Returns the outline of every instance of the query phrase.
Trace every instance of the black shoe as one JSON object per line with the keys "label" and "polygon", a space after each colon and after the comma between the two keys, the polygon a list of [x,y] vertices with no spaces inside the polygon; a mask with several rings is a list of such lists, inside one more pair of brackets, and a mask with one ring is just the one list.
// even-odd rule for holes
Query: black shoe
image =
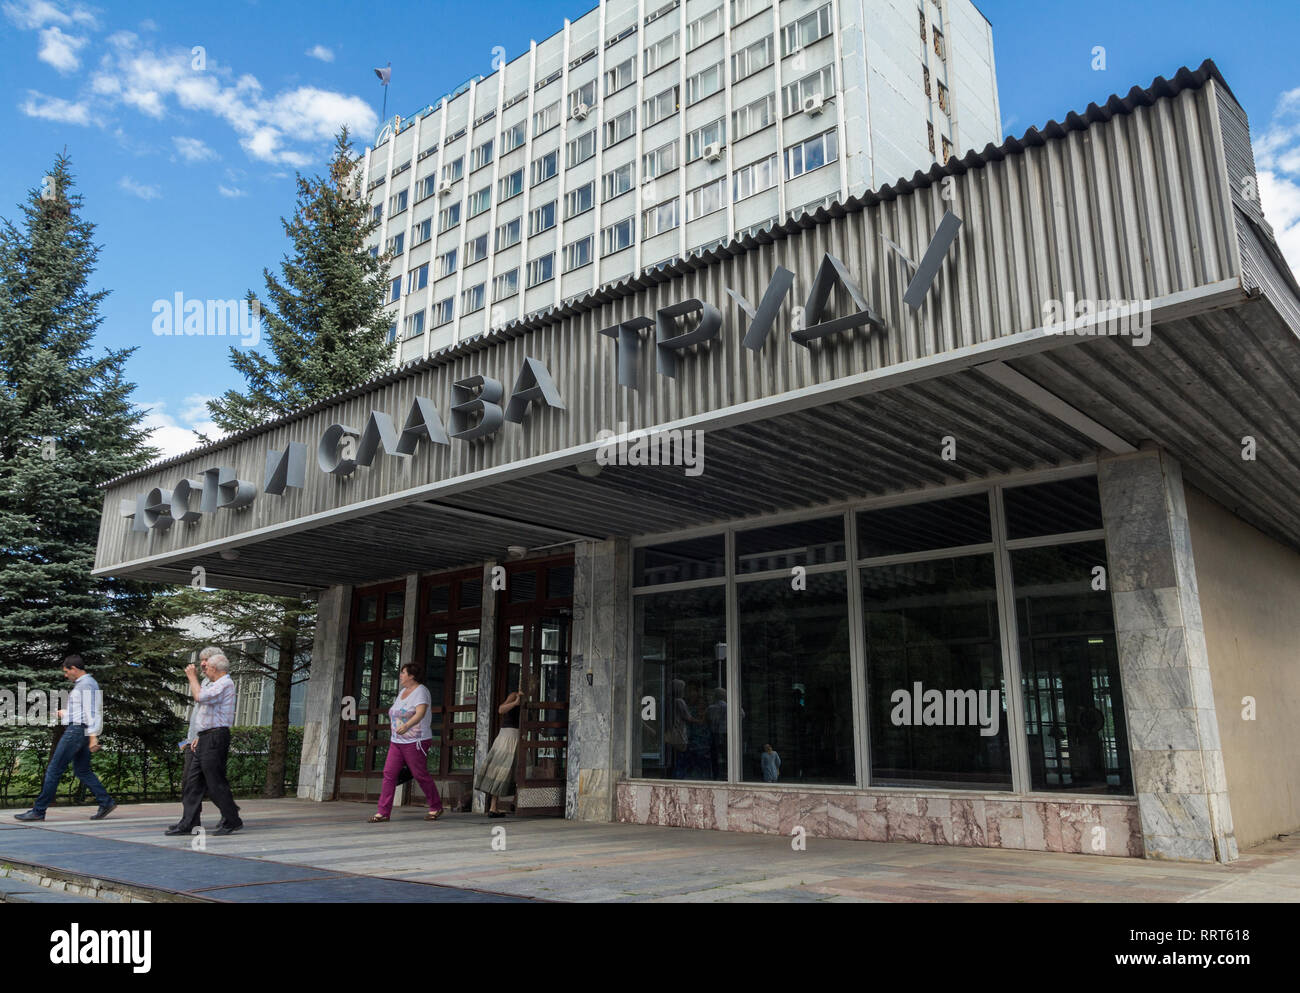
{"label": "black shoe", "polygon": [[168,827],[164,832],[166,836],[187,835],[192,835],[194,828],[186,828],[181,825],[177,824]]}
{"label": "black shoe", "polygon": [[44,814],[39,814],[29,810],[29,811],[13,815],[16,820],[24,822],[39,822],[45,819]]}
{"label": "black shoe", "polygon": [[491,818],[502,818],[506,816],[504,812],[495,812],[489,811],[487,815]]}
{"label": "black shoe", "polygon": [[212,833],[216,836],[223,836],[231,834],[238,831],[244,826],[242,821],[232,826],[228,826],[224,824],[221,825]]}
{"label": "black shoe", "polygon": [[90,817],[90,820],[99,820],[103,819],[111,813],[116,808],[117,804],[115,800],[111,798],[108,803],[99,807],[96,813]]}

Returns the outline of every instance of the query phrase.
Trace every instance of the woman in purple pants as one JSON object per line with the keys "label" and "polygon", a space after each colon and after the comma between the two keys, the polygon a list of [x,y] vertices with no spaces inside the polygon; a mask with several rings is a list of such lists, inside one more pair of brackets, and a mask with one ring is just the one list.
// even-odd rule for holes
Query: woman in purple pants
{"label": "woman in purple pants", "polygon": [[443,805],[435,782],[427,767],[427,758],[432,739],[431,695],[422,682],[422,668],[414,663],[408,663],[401,668],[399,676],[400,690],[388,712],[390,720],[390,743],[383,774],[383,780],[377,813],[369,819],[370,823],[388,822],[391,815],[398,776],[405,763],[423,791],[430,805],[425,820],[435,821],[443,815]]}

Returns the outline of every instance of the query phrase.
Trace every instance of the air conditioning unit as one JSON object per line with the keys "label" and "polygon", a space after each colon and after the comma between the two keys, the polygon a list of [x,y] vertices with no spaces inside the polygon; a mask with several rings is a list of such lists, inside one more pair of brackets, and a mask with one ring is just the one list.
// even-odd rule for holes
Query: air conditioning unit
{"label": "air conditioning unit", "polygon": [[802,111],[809,116],[815,116],[820,115],[823,111],[825,99],[823,95],[819,93],[815,93],[810,95],[803,100],[802,107]]}
{"label": "air conditioning unit", "polygon": [[437,193],[440,195],[445,195],[451,191],[453,183],[450,179],[444,178],[439,181]]}
{"label": "air conditioning unit", "polygon": [[713,162],[719,161],[722,157],[722,145],[718,142],[713,142],[706,145],[703,151],[703,157],[706,161]]}
{"label": "air conditioning unit", "polygon": [[577,120],[585,120],[588,116],[592,108],[584,102],[578,104],[573,111],[573,118]]}

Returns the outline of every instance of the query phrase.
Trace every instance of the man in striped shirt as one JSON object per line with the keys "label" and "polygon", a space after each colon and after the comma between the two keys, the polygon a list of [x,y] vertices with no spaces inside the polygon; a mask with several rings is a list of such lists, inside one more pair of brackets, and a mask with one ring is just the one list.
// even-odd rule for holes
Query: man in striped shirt
{"label": "man in striped shirt", "polygon": [[195,666],[191,664],[184,669],[196,709],[191,723],[196,730],[194,752],[182,790],[183,813],[180,821],[165,831],[167,835],[188,835],[199,822],[204,793],[208,792],[222,814],[221,822],[213,834],[219,836],[230,834],[242,828],[243,824],[228,781],[226,768],[236,704],[236,688],[229,674],[229,663],[224,654],[216,653],[201,662],[208,683],[201,687]]}

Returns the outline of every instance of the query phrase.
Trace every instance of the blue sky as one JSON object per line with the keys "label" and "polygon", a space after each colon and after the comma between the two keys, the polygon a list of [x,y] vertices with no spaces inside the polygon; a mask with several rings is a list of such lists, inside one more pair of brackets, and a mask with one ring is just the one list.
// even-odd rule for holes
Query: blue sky
{"label": "blue sky", "polygon": [[[314,172],[323,165],[337,124],[348,121],[363,137],[374,134],[383,94],[371,67],[393,62],[388,112],[412,112],[475,74],[488,74],[497,47],[512,58],[594,5],[582,0],[479,0],[475,3],[228,2],[217,4],[67,2],[63,0],[0,0],[0,61],[8,81],[0,98],[0,123],[11,137],[0,163],[0,215],[11,217],[27,189],[38,187],[56,153],[66,146],[103,249],[97,283],[110,291],[101,340],[112,347],[140,346],[127,367],[160,447],[171,453],[194,447],[190,427],[205,427],[203,399],[240,383],[227,362],[227,337],[156,337],[151,330],[154,300],[174,298],[229,299],[262,287],[261,268],[275,268],[287,246],[278,218],[292,209],[294,170]],[[1021,0],[983,0],[977,5],[993,25],[1004,135],[1024,130],[1212,56],[1250,115],[1264,208],[1290,261],[1300,266],[1300,66],[1293,49],[1300,36],[1300,4],[1283,2],[1032,3]],[[1094,70],[1094,47],[1104,46],[1106,69]]]}

